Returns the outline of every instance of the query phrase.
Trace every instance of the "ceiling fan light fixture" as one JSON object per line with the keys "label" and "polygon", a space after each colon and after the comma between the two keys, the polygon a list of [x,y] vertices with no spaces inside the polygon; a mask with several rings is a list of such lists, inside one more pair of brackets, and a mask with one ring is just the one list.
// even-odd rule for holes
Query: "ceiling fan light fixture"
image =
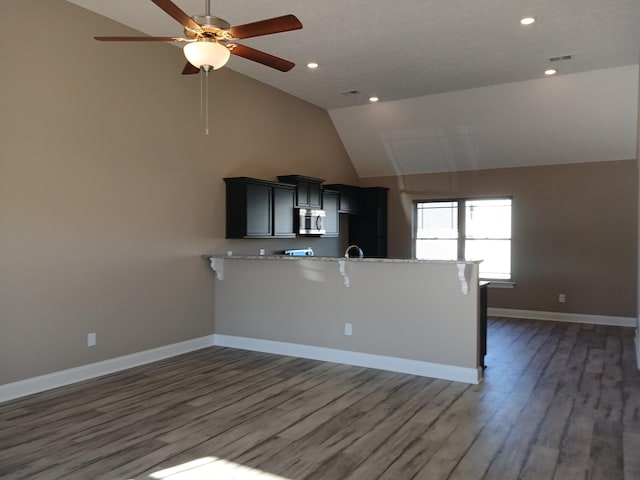
{"label": "ceiling fan light fixture", "polygon": [[219,69],[227,63],[230,57],[230,53],[229,49],[215,41],[197,41],[186,44],[183,49],[184,54],[189,63],[198,68],[205,68],[209,67],[214,70]]}

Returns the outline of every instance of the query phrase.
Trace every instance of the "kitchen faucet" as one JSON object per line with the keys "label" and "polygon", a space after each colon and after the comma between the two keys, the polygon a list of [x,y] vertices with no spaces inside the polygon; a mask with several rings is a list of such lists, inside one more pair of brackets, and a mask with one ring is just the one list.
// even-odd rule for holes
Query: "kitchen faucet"
{"label": "kitchen faucet", "polygon": [[357,251],[359,256],[359,258],[363,258],[363,254],[364,256],[362,249],[356,245],[349,245],[345,251],[345,258],[350,258],[349,253],[350,250],[354,248],[358,250]]}

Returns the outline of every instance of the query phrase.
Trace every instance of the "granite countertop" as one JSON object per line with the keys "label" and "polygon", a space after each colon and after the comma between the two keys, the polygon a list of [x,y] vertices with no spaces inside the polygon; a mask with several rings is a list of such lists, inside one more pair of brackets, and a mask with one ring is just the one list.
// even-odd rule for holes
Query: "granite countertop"
{"label": "granite countertop", "polygon": [[[345,259],[345,257],[308,256],[271,255],[240,255],[214,254],[204,254],[203,257],[207,259],[218,258],[232,260],[274,260],[293,261],[297,260],[320,261],[332,261],[336,262]],[[424,260],[396,258],[365,258],[349,257],[345,260],[358,262],[389,263],[404,263],[427,264],[478,264],[482,261],[435,260]]]}

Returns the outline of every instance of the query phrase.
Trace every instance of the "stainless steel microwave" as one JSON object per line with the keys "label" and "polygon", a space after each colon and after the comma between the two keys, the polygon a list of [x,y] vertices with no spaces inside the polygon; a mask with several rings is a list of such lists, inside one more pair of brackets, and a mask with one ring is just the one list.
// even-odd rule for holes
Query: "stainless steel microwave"
{"label": "stainless steel microwave", "polygon": [[322,235],[326,233],[325,224],[325,220],[326,214],[324,210],[318,209],[299,208],[298,211],[297,233],[300,235]]}

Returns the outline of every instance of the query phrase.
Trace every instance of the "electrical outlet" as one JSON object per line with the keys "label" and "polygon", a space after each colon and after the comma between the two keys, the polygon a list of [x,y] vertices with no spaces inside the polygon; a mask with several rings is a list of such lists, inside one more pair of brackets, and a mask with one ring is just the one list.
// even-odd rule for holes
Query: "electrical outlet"
{"label": "electrical outlet", "polygon": [[352,324],[350,323],[345,323],[344,328],[344,335],[349,336],[353,335],[352,334]]}
{"label": "electrical outlet", "polygon": [[566,301],[566,294],[562,293],[558,295],[558,302],[561,303],[565,303]]}
{"label": "electrical outlet", "polygon": [[87,346],[90,347],[96,346],[97,342],[97,340],[96,333],[89,333],[87,336]]}

